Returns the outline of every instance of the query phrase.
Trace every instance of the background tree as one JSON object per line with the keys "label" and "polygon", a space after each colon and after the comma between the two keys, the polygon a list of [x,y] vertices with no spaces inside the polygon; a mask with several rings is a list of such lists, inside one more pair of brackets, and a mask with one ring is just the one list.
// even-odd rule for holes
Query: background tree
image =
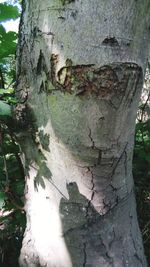
{"label": "background tree", "polygon": [[149,181],[150,177],[150,167],[149,169],[150,163],[150,72],[149,63],[148,66],[145,77],[145,82],[143,88],[137,115],[136,129],[135,136],[135,144],[133,162],[133,173],[135,181],[137,202],[137,209],[139,218],[140,226],[142,230],[143,240],[144,242],[145,252],[147,256],[148,263],[150,264],[150,259],[148,255],[150,255],[150,185]]}

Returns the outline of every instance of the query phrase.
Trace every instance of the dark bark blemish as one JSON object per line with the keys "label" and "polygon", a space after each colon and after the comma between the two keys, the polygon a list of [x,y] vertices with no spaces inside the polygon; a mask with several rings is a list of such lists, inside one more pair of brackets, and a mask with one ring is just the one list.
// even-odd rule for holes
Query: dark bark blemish
{"label": "dark bark blemish", "polygon": [[39,28],[36,26],[35,26],[32,31],[33,32],[31,32],[33,36],[32,37],[32,38],[36,38],[39,31]]}
{"label": "dark bark blemish", "polygon": [[36,74],[39,75],[40,75],[42,71],[43,71],[47,72],[47,68],[45,58],[43,53],[41,49],[40,51],[38,61],[36,70]]}
{"label": "dark bark blemish", "polygon": [[76,19],[78,11],[76,10],[71,12],[71,17],[73,17],[73,19]]}
{"label": "dark bark blemish", "polygon": [[130,42],[128,42],[127,41],[126,46],[130,46]]}
{"label": "dark bark blemish", "polygon": [[72,3],[76,2],[74,1],[76,0],[61,0],[62,4],[62,5],[66,5]]}
{"label": "dark bark blemish", "polygon": [[59,16],[58,19],[62,19],[60,20],[65,21],[67,19],[65,17],[61,16]]}
{"label": "dark bark blemish", "polygon": [[115,46],[119,46],[119,44],[116,38],[114,37],[107,37],[103,40],[102,45],[106,45],[114,47]]}
{"label": "dark bark blemish", "polygon": [[39,74],[41,73],[42,65],[43,58],[43,54],[41,50],[40,51],[40,52],[37,65],[36,73]]}
{"label": "dark bark blemish", "polygon": [[49,76],[49,72],[46,62],[45,57],[41,49],[40,51],[37,64],[35,71],[37,76],[37,81],[39,78],[38,89],[38,93],[47,92],[48,92],[48,86]]}

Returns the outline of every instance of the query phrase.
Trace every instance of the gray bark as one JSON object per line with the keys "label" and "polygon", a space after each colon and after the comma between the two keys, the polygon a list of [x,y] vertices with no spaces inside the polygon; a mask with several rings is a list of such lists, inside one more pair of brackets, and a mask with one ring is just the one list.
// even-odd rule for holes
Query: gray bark
{"label": "gray bark", "polygon": [[136,113],[142,85],[148,51],[149,19],[150,4],[149,0],[138,1],[132,0],[83,0],[63,0],[39,1],[24,1],[24,7],[21,20],[17,70],[18,76],[17,93],[20,103],[16,108],[14,116],[19,128],[16,132],[22,151],[22,155],[26,176],[26,201],[27,227],[25,233],[19,263],[24,267],[124,267],[147,267],[143,249],[142,242],[137,220],[132,175],[132,159]]}

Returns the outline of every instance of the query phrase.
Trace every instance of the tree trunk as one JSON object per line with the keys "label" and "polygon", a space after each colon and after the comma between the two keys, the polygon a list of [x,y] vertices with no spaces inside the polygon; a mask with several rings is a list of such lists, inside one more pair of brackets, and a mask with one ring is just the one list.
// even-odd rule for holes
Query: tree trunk
{"label": "tree trunk", "polygon": [[29,1],[25,0],[23,6],[19,40],[17,72],[18,76],[17,93],[20,103],[15,110],[15,119],[19,125],[19,129],[16,133],[23,153],[23,160],[26,177],[25,207],[27,216],[27,227],[25,233],[19,262],[20,266],[37,267],[128,267],[147,267],[146,263],[137,219],[132,176],[132,159],[136,113],[142,85],[148,51],[149,18],[148,16],[150,8],[149,0],[105,0],[57,0]]}

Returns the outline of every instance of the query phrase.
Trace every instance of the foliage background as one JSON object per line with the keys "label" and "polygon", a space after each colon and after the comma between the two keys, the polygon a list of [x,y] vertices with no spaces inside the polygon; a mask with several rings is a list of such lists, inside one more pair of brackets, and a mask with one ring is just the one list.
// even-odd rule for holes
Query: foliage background
{"label": "foliage background", "polygon": [[[15,98],[15,84],[16,80],[15,75],[15,58],[17,39],[17,33],[12,31],[7,32],[2,23],[3,23],[12,19],[17,19],[20,15],[20,10],[19,1],[15,0],[10,0],[3,3],[0,2],[0,267],[18,267],[18,261],[17,263],[26,222],[25,217],[25,213],[23,208],[24,186],[24,173],[20,158],[20,148],[13,133],[6,122],[6,119],[10,114],[11,107],[17,104],[17,100]],[[148,64],[146,75],[137,117],[135,136],[135,142],[133,162],[133,172],[135,183],[135,189],[137,201],[137,207],[140,225],[142,232],[145,250],[149,264],[150,264],[150,181],[150,115],[150,64]],[[2,108],[5,104],[5,114],[2,114]]]}

